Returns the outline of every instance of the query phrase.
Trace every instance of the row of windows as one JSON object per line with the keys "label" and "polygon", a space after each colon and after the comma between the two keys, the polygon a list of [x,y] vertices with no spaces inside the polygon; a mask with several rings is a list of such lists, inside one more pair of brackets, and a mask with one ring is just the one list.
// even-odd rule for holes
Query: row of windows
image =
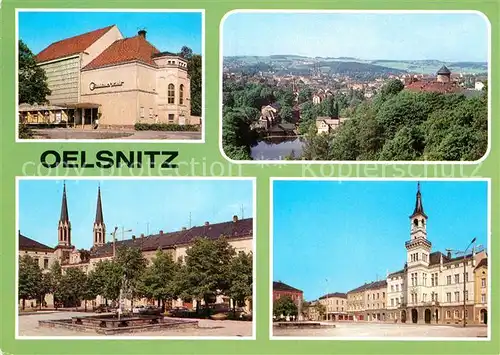
{"label": "row of windows", "polygon": [[[376,293],[376,294],[372,294],[372,300],[376,299],[380,299],[380,293]],[[382,298],[385,298],[385,292],[382,292]],[[367,297],[368,300],[370,300],[370,294],[368,294]],[[374,296],[376,295],[376,297]]]}
{"label": "row of windows", "polygon": [[[45,258],[43,260],[43,269],[48,269],[49,265],[49,259]],[[39,259],[37,258],[33,258],[36,263],[39,264]]]}
{"label": "row of windows", "polygon": [[[175,102],[175,87],[172,83],[168,85],[167,98],[167,102],[170,104],[174,104]],[[183,105],[184,101],[184,86],[182,83],[179,87],[179,104],[182,105]]]}

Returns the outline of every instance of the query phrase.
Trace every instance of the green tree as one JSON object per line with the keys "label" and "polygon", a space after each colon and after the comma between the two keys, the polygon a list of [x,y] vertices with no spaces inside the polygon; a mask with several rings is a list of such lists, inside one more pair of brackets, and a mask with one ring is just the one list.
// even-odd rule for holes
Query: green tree
{"label": "green tree", "polygon": [[26,44],[20,39],[18,45],[19,46],[18,63],[18,81],[19,103],[26,103],[33,104],[35,103],[42,104],[47,102],[46,97],[52,93],[48,87],[46,74],[43,69],[36,64],[35,56],[34,55]]}
{"label": "green tree", "polygon": [[105,298],[107,303],[108,300],[117,301],[120,294],[120,290],[122,286],[123,274],[121,266],[115,262],[111,260],[100,260],[96,265],[93,271],[92,280],[99,295]]}
{"label": "green tree", "polygon": [[37,261],[28,255],[23,255],[19,260],[18,288],[18,296],[19,300],[22,300],[22,310],[26,309],[25,308],[25,301],[31,299],[35,299],[39,296],[42,285],[42,272],[38,265]]}
{"label": "green tree", "polygon": [[203,85],[202,80],[202,57],[196,54],[192,54],[192,51],[186,47],[189,51],[185,49],[185,55],[189,55],[188,64],[188,74],[190,78],[191,111],[191,115],[196,116],[202,116],[202,89]]}
{"label": "green tree", "polygon": [[316,311],[319,315],[322,320],[326,313],[326,306],[323,304],[319,302],[318,301],[315,305]]}
{"label": "green tree", "polygon": [[141,250],[138,248],[127,247],[126,246],[118,248],[115,260],[114,260],[120,269],[124,279],[122,287],[123,291],[131,301],[131,304],[133,308],[133,301],[139,294],[140,282],[148,261],[143,256]]}
{"label": "green tree", "polygon": [[273,315],[278,318],[282,317],[291,316],[297,316],[298,314],[298,308],[294,301],[290,298],[290,297],[286,296],[285,297],[281,297],[274,301],[273,306]]}
{"label": "green tree", "polygon": [[197,300],[204,300],[208,311],[208,305],[213,302],[216,296],[222,294],[227,294],[230,287],[230,267],[232,258],[235,254],[235,250],[227,241],[223,236],[216,240],[212,240],[205,238],[200,238],[196,239],[192,246],[186,250],[186,255],[185,259],[186,267],[183,271],[186,279],[186,292]]}
{"label": "green tree", "polygon": [[165,307],[165,301],[170,301],[177,296],[177,291],[175,285],[175,278],[178,266],[174,261],[171,254],[158,250],[155,256],[152,260],[152,264],[147,268],[143,275],[140,289],[142,294],[146,297],[158,300],[158,304],[160,307],[160,301],[164,309]]}
{"label": "green tree", "polygon": [[236,304],[244,306],[245,300],[251,301],[252,296],[253,274],[253,258],[252,253],[246,253],[241,251],[230,261],[229,272],[230,283],[228,295],[233,299],[233,311],[235,312]]}
{"label": "green tree", "polygon": [[86,276],[82,294],[82,298],[85,302],[84,307],[85,307],[85,311],[87,311],[87,301],[92,301],[96,299],[96,298],[99,294],[99,285],[95,276],[95,274],[94,270],[91,270]]}
{"label": "green tree", "polygon": [[73,306],[77,308],[80,306],[86,281],[86,275],[80,268],[76,267],[71,267],[66,269],[63,275],[59,286],[61,290],[61,294],[64,305]]}

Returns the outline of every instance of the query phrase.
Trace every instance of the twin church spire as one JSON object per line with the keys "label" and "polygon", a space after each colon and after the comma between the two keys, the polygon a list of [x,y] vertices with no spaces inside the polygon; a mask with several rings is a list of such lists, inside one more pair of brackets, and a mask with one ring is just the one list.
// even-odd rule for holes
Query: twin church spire
{"label": "twin church spire", "polygon": [[[71,223],[69,219],[66,186],[64,182],[60,219],[58,225],[58,246],[71,247]],[[99,246],[105,244],[105,233],[106,229],[103,216],[100,185],[98,191],[95,221],[93,225],[93,246]]]}

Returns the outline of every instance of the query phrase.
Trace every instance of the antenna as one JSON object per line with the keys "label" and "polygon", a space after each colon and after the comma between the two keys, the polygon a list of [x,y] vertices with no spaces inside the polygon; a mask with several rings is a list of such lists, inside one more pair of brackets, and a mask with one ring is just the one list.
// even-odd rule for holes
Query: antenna
{"label": "antenna", "polygon": [[244,205],[242,204],[240,208],[241,210],[241,219],[244,219]]}

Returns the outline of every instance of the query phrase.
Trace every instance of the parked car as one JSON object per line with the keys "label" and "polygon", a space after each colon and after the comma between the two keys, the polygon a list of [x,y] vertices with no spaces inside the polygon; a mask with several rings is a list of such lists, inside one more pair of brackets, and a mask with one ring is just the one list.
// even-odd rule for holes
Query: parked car
{"label": "parked car", "polygon": [[137,309],[139,314],[148,315],[161,315],[162,313],[162,309],[158,307],[149,305],[151,306],[148,306]]}
{"label": "parked car", "polygon": [[135,314],[139,314],[143,312],[141,311],[143,311],[145,307],[142,305],[140,306],[139,306],[132,308],[132,313]]}

